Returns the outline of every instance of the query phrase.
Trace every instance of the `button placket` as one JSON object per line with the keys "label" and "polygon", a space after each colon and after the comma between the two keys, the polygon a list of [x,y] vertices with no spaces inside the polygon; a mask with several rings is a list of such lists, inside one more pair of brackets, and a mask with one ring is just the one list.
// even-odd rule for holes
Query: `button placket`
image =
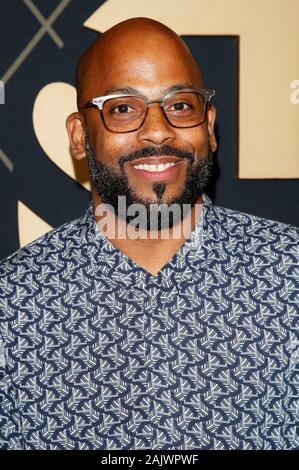
{"label": "button placket", "polygon": [[130,285],[130,288],[126,287],[123,288],[123,293],[127,306],[127,323],[128,327],[127,344],[126,346],[130,356],[129,371],[132,384],[130,388],[130,394],[127,401],[132,411],[132,419],[126,428],[135,435],[135,446],[141,448],[151,448],[152,436],[152,429],[150,413],[150,400],[148,390],[148,386],[147,347],[145,338],[146,334],[147,324],[146,305],[147,295],[145,291],[145,285],[141,271],[135,271],[135,276],[134,285]]}

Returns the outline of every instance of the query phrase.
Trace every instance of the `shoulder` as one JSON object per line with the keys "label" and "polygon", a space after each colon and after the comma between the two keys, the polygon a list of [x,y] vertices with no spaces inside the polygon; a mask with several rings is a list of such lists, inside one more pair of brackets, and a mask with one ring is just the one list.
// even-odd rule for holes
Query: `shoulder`
{"label": "shoulder", "polygon": [[44,265],[57,265],[57,261],[67,255],[74,248],[80,246],[82,233],[86,224],[86,220],[88,211],[82,216],[68,222],[54,229],[25,246],[19,249],[6,258],[0,261],[0,290],[1,288],[1,282],[5,278],[10,277],[14,281],[24,274],[40,271]]}
{"label": "shoulder", "polygon": [[210,211],[209,222],[214,225],[226,236],[238,238],[245,238],[249,241],[256,241],[256,243],[268,244],[295,245],[298,247],[299,239],[299,228],[288,224],[252,215],[235,210],[221,207],[219,206],[212,206]]}
{"label": "shoulder", "polygon": [[[34,324],[40,322],[45,326],[46,319],[59,318],[62,312],[60,297],[68,294],[71,282],[76,282],[74,278],[79,266],[86,262],[85,252],[90,246],[88,235],[93,239],[93,229],[94,221],[91,205],[84,215],[68,222],[52,230],[19,250],[0,262],[0,333],[6,340],[10,334],[13,342],[15,335],[19,334],[25,324]],[[0,364],[1,362],[1,342],[0,344]],[[40,327],[42,332],[44,327]]]}

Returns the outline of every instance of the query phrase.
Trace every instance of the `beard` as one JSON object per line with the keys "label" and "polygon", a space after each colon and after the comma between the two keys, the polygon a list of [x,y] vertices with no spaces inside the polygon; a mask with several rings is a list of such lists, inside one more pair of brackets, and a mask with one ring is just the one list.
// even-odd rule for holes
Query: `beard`
{"label": "beard", "polygon": [[[171,228],[183,220],[186,215],[185,207],[193,207],[198,199],[202,196],[204,189],[208,183],[211,172],[213,155],[210,142],[210,138],[208,136],[208,151],[206,156],[194,164],[194,154],[189,152],[176,149],[166,145],[159,147],[150,146],[120,157],[119,162],[121,170],[120,174],[112,167],[104,164],[95,158],[89,134],[86,128],[86,151],[89,176],[91,181],[103,203],[111,205],[118,216],[129,224],[133,221],[136,216],[128,215],[128,208],[133,204],[141,204],[145,210],[145,217],[138,220],[139,227],[148,230],[161,230],[165,228]],[[123,167],[126,162],[134,160],[138,158],[152,156],[160,156],[164,155],[174,156],[187,159],[188,163],[185,180],[183,187],[179,193],[165,203],[161,204],[162,197],[165,191],[167,183],[161,182],[153,182],[153,190],[157,197],[156,201],[143,198],[136,195],[130,186]],[[125,211],[119,210],[119,196],[125,197]],[[176,205],[180,210],[173,212],[169,211],[169,206]],[[153,220],[155,220],[155,226],[153,226]],[[159,206],[157,209],[157,199]]]}

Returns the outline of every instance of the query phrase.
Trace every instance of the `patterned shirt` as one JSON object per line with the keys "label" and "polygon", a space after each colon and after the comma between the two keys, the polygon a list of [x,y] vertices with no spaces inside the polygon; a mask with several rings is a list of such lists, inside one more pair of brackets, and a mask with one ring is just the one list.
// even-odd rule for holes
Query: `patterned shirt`
{"label": "patterned shirt", "polygon": [[205,196],[203,214],[189,238],[157,275],[150,274],[117,249],[97,228],[91,204],[83,216],[52,231],[13,254],[0,264],[0,310],[2,345],[0,349],[0,448],[7,449],[299,449],[298,421],[299,357],[298,311],[299,279],[298,230],[294,227],[215,206]]}

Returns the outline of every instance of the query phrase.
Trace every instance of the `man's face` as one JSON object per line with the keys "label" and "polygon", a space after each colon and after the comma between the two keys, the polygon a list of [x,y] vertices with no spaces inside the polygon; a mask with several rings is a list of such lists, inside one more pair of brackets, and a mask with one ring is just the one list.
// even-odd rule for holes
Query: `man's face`
{"label": "man's face", "polygon": [[[159,104],[152,104],[142,127],[136,131],[125,133],[115,133],[106,129],[96,108],[86,110],[85,115],[87,130],[87,152],[91,179],[102,201],[116,206],[116,195],[126,195],[129,203],[143,203],[148,207],[150,203],[183,204],[193,204],[200,200],[205,183],[206,185],[211,163],[211,154],[215,147],[214,136],[208,121],[194,128],[173,128],[165,118]],[[161,35],[158,41],[147,39],[140,48],[136,43],[128,44],[126,51],[116,43],[109,50],[109,60],[102,60],[101,69],[90,82],[89,89],[86,94],[87,100],[102,95],[122,92],[125,87],[133,88],[139,93],[153,100],[158,99],[173,86],[191,87],[198,90],[202,85],[198,71],[184,50],[168,38]],[[172,167],[158,173],[149,172],[135,165],[175,163]],[[212,136],[212,145],[209,143]]]}

